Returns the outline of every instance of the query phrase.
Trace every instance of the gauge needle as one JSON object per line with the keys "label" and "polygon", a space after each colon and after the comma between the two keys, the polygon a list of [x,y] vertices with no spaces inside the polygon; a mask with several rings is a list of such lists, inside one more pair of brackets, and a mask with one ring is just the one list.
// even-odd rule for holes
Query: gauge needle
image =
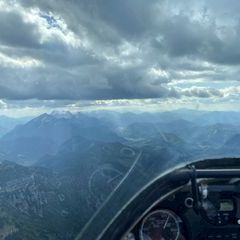
{"label": "gauge needle", "polygon": [[169,214],[168,216],[165,223],[163,227],[163,229],[165,229],[169,219]]}

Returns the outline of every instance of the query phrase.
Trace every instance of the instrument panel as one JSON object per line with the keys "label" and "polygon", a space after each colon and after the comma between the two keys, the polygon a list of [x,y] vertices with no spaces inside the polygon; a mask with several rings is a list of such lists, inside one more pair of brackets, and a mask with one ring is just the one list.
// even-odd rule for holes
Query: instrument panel
{"label": "instrument panel", "polygon": [[194,208],[194,202],[191,196],[191,190],[186,188],[176,193],[159,203],[143,216],[131,231],[121,240],[188,240],[223,239],[240,239],[240,187],[238,191],[240,184],[216,183],[207,185],[208,193],[205,192],[201,197],[201,207],[198,212]]}

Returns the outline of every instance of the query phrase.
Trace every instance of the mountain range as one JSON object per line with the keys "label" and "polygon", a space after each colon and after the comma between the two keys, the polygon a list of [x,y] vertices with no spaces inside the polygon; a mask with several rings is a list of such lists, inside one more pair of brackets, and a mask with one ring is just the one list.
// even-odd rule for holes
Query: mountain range
{"label": "mountain range", "polygon": [[74,115],[70,113],[59,114],[55,112],[51,114],[43,114],[31,120],[25,124],[17,126],[11,131],[4,135],[0,140],[1,149],[0,152],[6,159],[25,165],[31,165],[40,158],[41,158],[48,154],[56,154],[59,147],[66,141],[76,136],[81,136],[91,140],[99,140],[102,142],[123,142],[124,139],[121,139],[117,134],[113,132],[105,125],[95,118],[86,116],[86,115],[80,113]]}
{"label": "mountain range", "polygon": [[132,187],[136,187],[138,182],[147,181],[154,177],[158,172],[180,163],[212,156],[239,155],[240,133],[240,113],[234,112],[207,112],[184,110],[158,113],[124,113],[101,111],[85,113],[55,112],[43,114],[27,121],[17,122],[8,125],[9,129],[0,138],[0,239],[14,240],[19,239],[48,239],[55,240],[60,239],[72,240],[92,215],[96,211],[133,167],[142,175],[143,179],[136,179]]}

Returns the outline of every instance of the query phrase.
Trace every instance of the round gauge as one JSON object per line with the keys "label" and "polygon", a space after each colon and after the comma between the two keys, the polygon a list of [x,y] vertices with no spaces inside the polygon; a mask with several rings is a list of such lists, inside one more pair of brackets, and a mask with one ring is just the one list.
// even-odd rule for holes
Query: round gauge
{"label": "round gauge", "polygon": [[140,239],[143,240],[177,240],[180,234],[179,219],[179,218],[176,214],[171,211],[167,210],[156,210],[147,215],[143,220],[142,224],[140,228]]}

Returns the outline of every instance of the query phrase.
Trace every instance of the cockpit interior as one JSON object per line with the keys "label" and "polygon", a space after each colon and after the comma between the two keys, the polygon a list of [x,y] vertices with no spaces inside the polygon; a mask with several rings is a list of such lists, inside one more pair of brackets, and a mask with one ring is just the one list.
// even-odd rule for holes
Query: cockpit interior
{"label": "cockpit interior", "polygon": [[[118,212],[113,221],[104,230],[97,239],[145,240],[185,240],[228,239],[240,239],[240,169],[237,163],[236,159],[218,159],[218,161],[210,160],[201,161],[184,166],[156,179],[140,193]],[[87,236],[90,232],[88,227]],[[84,238],[84,231],[82,236]]]}

